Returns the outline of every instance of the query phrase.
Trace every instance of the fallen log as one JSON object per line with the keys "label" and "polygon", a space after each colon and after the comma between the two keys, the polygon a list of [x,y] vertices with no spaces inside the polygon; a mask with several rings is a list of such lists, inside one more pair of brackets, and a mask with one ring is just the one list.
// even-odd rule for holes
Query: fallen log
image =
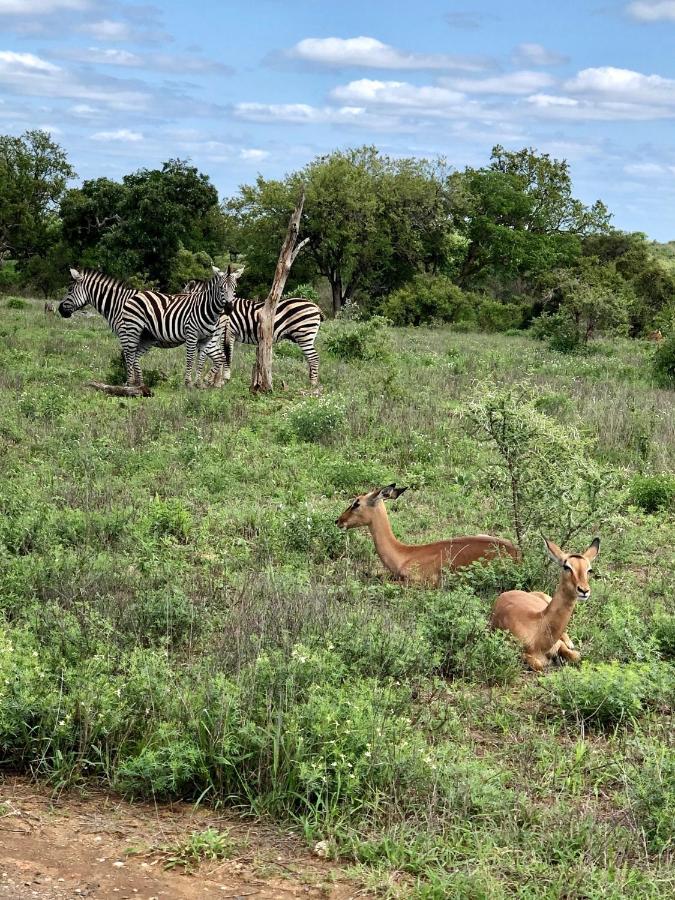
{"label": "fallen log", "polygon": [[153,393],[146,385],[111,385],[95,381],[89,381],[86,385],[112,396],[133,397],[152,397]]}

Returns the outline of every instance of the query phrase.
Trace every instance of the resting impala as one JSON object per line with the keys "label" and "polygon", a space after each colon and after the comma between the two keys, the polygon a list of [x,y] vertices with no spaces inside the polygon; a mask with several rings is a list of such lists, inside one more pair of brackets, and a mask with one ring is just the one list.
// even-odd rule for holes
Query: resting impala
{"label": "resting impala", "polygon": [[499,596],[493,608],[490,623],[492,627],[511,632],[523,646],[523,656],[526,663],[537,672],[543,670],[555,656],[560,655],[571,661],[577,662],[580,657],[566,631],[577,600],[590,597],[588,578],[592,561],[598,556],[600,539],[596,537],[583,554],[569,554],[563,551],[553,542],[544,538],[549,557],[561,567],[559,584],[552,598],[543,592],[508,591]]}
{"label": "resting impala", "polygon": [[383,501],[399,497],[407,488],[392,484],[357,497],[336,521],[336,525],[344,530],[356,527],[369,527],[378,555],[385,566],[398,580],[439,585],[443,568],[454,570],[467,566],[480,559],[490,559],[503,554],[520,560],[520,552],[510,541],[489,535],[479,535],[455,538],[422,545],[407,545],[397,540],[391,528]]}

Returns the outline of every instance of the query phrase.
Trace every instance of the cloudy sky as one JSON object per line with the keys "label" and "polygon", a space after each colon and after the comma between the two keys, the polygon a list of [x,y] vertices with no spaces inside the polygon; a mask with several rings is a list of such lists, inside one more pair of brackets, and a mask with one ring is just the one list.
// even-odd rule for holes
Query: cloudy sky
{"label": "cloudy sky", "polygon": [[495,142],[513,149],[528,145],[570,160],[577,194],[588,203],[599,197],[611,207],[617,227],[644,231],[659,241],[675,238],[675,0],[593,0],[485,2],[366,0],[200,0],[157,0],[153,3],[111,0],[0,0],[0,133],[19,133],[27,128],[46,127],[67,150],[80,178],[115,176],[174,157],[188,157],[211,176],[224,196],[259,173],[278,176],[331,149],[372,142],[391,155],[444,156],[453,166],[484,165]]}

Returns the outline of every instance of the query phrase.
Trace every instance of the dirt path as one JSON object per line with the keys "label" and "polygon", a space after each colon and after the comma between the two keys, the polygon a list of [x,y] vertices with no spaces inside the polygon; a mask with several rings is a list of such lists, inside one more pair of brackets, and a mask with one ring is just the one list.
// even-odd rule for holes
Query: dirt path
{"label": "dirt path", "polygon": [[[181,803],[168,805],[130,804],[104,793],[52,795],[48,790],[22,779],[0,778],[0,898],[10,900],[80,898],[131,900],[188,900],[195,898],[286,900],[297,897],[348,900],[360,893],[342,877],[339,868],[311,855],[297,839],[287,833]],[[227,833],[233,851],[230,859],[202,863],[194,874],[185,873],[180,866],[168,871],[165,867],[170,852],[162,852],[159,848],[174,847],[192,834],[210,827]]]}

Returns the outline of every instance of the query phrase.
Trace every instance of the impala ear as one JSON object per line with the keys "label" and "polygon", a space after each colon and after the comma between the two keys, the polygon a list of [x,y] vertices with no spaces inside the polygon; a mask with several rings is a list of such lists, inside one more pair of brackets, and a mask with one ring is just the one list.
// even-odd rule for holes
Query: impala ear
{"label": "impala ear", "polygon": [[394,483],[383,488],[379,492],[379,496],[382,500],[397,499],[403,492],[407,490],[407,487],[396,487],[396,483]]}
{"label": "impala ear", "polygon": [[560,566],[564,565],[566,555],[556,544],[545,537],[542,536],[545,543],[547,552],[550,559]]}
{"label": "impala ear", "polygon": [[71,267],[70,270],[70,274],[73,279],[73,280],[78,281],[78,282],[82,280],[83,276],[77,269]]}
{"label": "impala ear", "polygon": [[597,556],[599,552],[600,542],[600,537],[595,537],[591,544],[587,549],[582,555],[587,561],[592,562]]}

